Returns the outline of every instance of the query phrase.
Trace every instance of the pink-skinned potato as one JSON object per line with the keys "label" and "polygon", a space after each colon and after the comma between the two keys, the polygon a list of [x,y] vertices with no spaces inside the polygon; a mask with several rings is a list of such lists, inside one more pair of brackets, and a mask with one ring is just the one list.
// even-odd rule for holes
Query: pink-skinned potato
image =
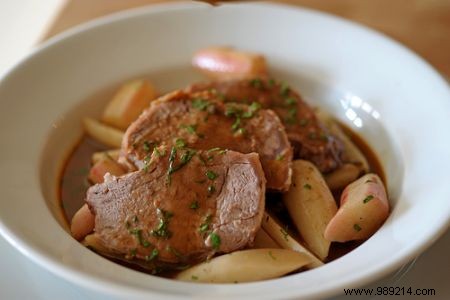
{"label": "pink-skinned potato", "polygon": [[91,168],[88,176],[89,180],[93,182],[94,183],[102,183],[104,180],[104,176],[106,173],[110,173],[111,175],[118,176],[125,174],[125,172],[119,163],[108,157],[104,157],[95,163]]}
{"label": "pink-skinned potato", "polygon": [[192,61],[193,66],[200,70],[206,75],[211,78],[220,80],[248,78],[258,76],[263,76],[267,74],[266,62],[264,56],[256,53],[246,52],[227,47],[208,47],[200,50],[194,54]]}
{"label": "pink-skinned potato", "polygon": [[379,229],[389,215],[389,203],[384,185],[379,177],[375,174],[366,174],[346,187],[341,195],[340,206],[336,214],[327,225],[324,236],[328,240],[334,242],[345,242],[353,240],[358,240],[367,239]]}

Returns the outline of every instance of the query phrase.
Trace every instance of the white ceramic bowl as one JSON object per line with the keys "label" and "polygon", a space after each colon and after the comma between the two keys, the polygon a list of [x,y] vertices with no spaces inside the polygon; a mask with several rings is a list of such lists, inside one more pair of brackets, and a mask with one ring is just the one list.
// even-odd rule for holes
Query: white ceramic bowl
{"label": "white ceramic bowl", "polygon": [[[0,164],[1,172],[0,233],[14,246],[26,256],[52,272],[83,286],[130,299],[155,296],[159,299],[190,297],[210,299],[268,299],[324,297],[343,292],[343,289],[366,284],[400,267],[433,243],[448,227],[450,212],[450,189],[449,185],[450,155],[450,93],[447,84],[428,64],[404,47],[373,31],[337,18],[308,10],[268,4],[227,5],[216,8],[201,4],[184,3],[175,5],[162,5],[126,12],[86,24],[59,36],[41,46],[4,77],[0,84]],[[349,254],[321,268],[280,279],[239,285],[209,285],[178,282],[151,276],[125,268],[100,257],[87,249],[71,238],[61,220],[57,194],[57,177],[65,157],[81,132],[80,116],[97,115],[110,92],[110,87],[132,77],[147,74],[163,90],[180,87],[199,78],[188,66],[192,53],[203,46],[230,45],[263,53],[267,56],[273,75],[288,81],[310,101],[328,111],[363,135],[376,151],[386,171],[393,211],[382,228],[364,244]],[[85,100],[100,91],[96,101]]]}

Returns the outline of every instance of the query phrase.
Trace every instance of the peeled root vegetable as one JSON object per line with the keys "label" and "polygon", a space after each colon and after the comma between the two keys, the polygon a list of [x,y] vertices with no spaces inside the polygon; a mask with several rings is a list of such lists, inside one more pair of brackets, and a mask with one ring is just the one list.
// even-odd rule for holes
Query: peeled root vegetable
{"label": "peeled root vegetable", "polygon": [[389,203],[384,186],[380,178],[374,174],[367,174],[346,187],[342,194],[338,211],[329,223],[325,231],[325,238],[330,241],[345,242],[353,240],[357,240],[366,239],[376,232],[386,219],[389,213]]}
{"label": "peeled root vegetable", "polygon": [[200,50],[193,57],[192,62],[193,66],[212,78],[221,80],[230,79],[239,79],[266,75],[266,64],[264,56],[259,54],[235,50],[236,49],[225,47],[211,47]]}
{"label": "peeled root vegetable", "polygon": [[148,107],[150,101],[156,98],[156,92],[153,86],[145,80],[136,80],[127,83],[120,88],[113,98],[108,104],[103,112],[102,121],[117,128],[124,130],[141,114],[144,109]]}
{"label": "peeled root vegetable", "polygon": [[248,282],[276,278],[297,270],[311,262],[305,254],[290,250],[282,249],[269,249],[254,249],[237,251],[214,258],[209,261],[199,264],[179,273],[174,279],[185,281],[216,283],[231,283]]}
{"label": "peeled root vegetable", "polygon": [[88,234],[93,231],[95,222],[95,218],[89,209],[88,205],[84,204],[75,214],[72,219],[71,226],[71,232],[73,237],[78,240],[82,240]]}

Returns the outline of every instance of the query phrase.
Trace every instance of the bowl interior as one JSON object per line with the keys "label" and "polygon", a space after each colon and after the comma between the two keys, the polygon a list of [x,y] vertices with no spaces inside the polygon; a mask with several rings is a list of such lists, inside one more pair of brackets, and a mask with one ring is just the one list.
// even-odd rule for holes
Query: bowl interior
{"label": "bowl interior", "polygon": [[[447,187],[450,147],[449,142],[442,138],[450,128],[450,94],[446,83],[422,60],[401,46],[371,31],[332,17],[310,11],[269,4],[251,4],[227,5],[216,8],[200,4],[180,4],[153,7],[125,13],[92,23],[50,41],[10,72],[0,84],[0,134],[4,142],[0,163],[4,176],[1,184],[5,200],[0,201],[0,232],[24,254],[50,270],[87,287],[118,295],[171,297],[216,295],[220,298],[248,297],[258,295],[259,299],[325,296],[374,280],[405,263],[435,240],[447,227],[450,214],[450,192]],[[194,50],[210,45],[228,45],[263,53],[267,57],[274,76],[287,81],[311,103],[324,109],[362,135],[375,151],[384,167],[393,206],[391,215],[382,228],[370,239],[351,253],[321,268],[280,279],[240,285],[199,285],[152,277],[117,265],[87,250],[69,236],[62,220],[57,194],[57,180],[63,161],[81,133],[80,117],[97,116],[117,85],[128,79],[146,75],[164,92],[197,80],[198,76],[188,65]],[[275,25],[266,20],[277,20]]]}

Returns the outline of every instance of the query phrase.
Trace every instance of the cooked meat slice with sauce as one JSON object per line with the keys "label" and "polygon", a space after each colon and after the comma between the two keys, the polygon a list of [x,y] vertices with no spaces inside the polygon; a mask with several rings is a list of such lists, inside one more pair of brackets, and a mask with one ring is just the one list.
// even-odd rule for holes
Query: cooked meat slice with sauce
{"label": "cooked meat slice with sauce", "polygon": [[269,79],[256,78],[252,79],[221,81],[200,83],[194,84],[187,88],[186,92],[190,93],[208,90],[217,93],[217,96],[222,98],[225,103],[229,101],[249,103],[255,101],[261,104],[263,108],[268,108],[274,110],[280,118],[285,126],[289,140],[294,148],[294,157],[311,161],[324,173],[330,172],[341,165],[342,144],[337,138],[329,133],[325,127],[317,118],[312,108],[302,100],[302,98],[286,84]]}
{"label": "cooked meat slice with sauce", "polygon": [[278,117],[272,110],[260,109],[260,105],[256,102],[249,105],[241,103],[223,103],[216,94],[207,92],[189,93],[178,91],[167,95],[156,101],[152,102],[151,106],[128,128],[123,138],[121,156],[118,160],[131,170],[144,168],[155,145],[164,144],[170,146],[174,145],[178,147],[186,146],[191,148],[204,150],[213,149],[228,149],[244,153],[259,152],[267,183],[267,188],[275,190],[286,191],[290,185],[291,173],[292,149],[283,126]]}
{"label": "cooked meat slice with sauce", "polygon": [[95,228],[93,237],[98,244],[96,248],[100,253],[141,265],[149,269],[160,267],[176,268],[205,260],[217,253],[227,253],[251,245],[260,227],[265,205],[265,179],[258,153],[244,154],[232,151],[211,152],[194,150],[189,148],[180,149],[160,146],[151,158],[148,167],[119,177],[105,176],[105,183],[93,185],[87,192],[87,202],[95,218]]}

